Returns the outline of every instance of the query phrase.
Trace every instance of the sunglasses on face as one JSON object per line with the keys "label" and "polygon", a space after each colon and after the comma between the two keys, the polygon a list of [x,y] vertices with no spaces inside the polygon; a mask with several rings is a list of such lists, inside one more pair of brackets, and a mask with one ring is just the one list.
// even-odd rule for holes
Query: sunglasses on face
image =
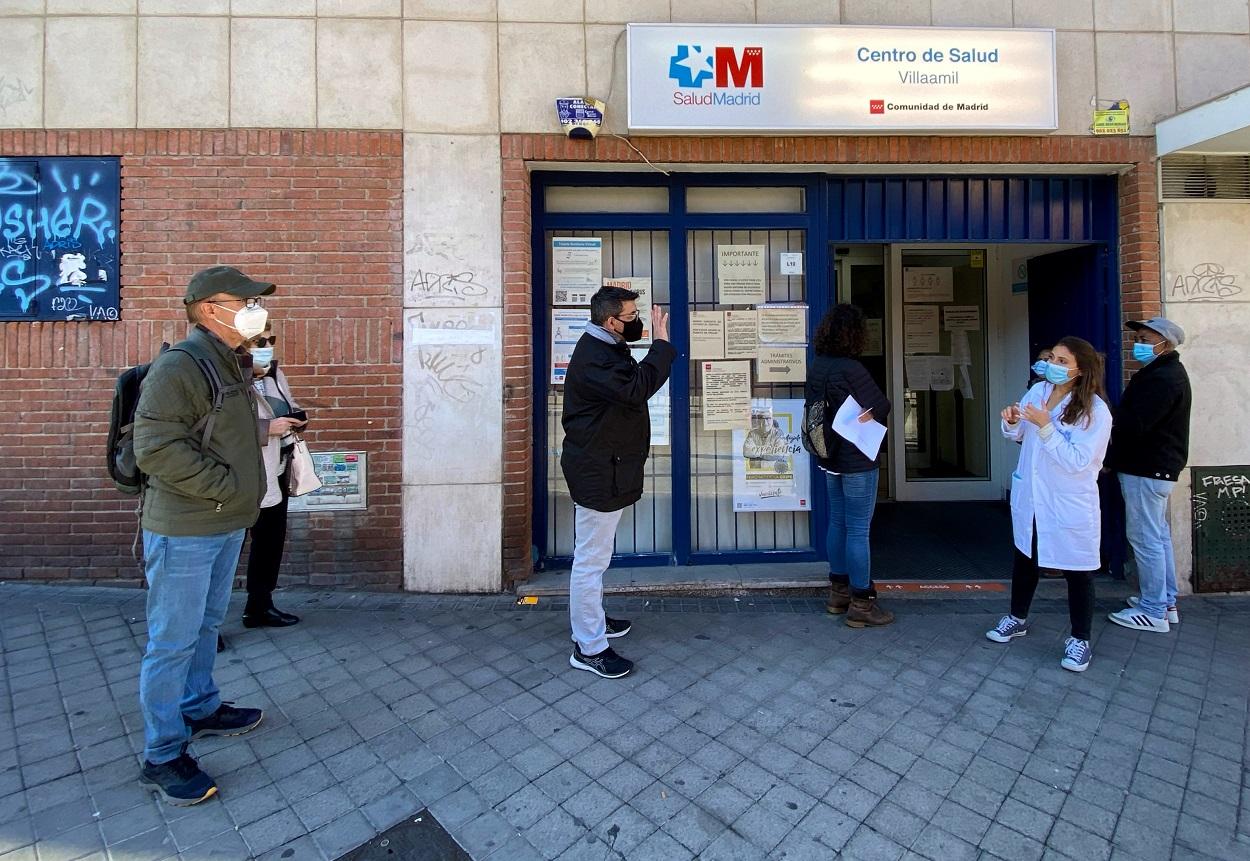
{"label": "sunglasses on face", "polygon": [[258,337],[254,342],[254,346],[259,347],[265,347],[274,346],[276,343],[276,335]]}

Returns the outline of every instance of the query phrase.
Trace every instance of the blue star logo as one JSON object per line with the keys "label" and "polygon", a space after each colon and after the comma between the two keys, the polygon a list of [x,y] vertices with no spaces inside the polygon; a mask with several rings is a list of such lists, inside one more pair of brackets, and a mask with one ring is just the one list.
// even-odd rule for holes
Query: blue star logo
{"label": "blue star logo", "polygon": [[711,54],[704,53],[702,47],[697,45],[678,45],[676,52],[670,60],[669,77],[675,80],[680,88],[701,88],[704,82],[713,77],[713,59]]}

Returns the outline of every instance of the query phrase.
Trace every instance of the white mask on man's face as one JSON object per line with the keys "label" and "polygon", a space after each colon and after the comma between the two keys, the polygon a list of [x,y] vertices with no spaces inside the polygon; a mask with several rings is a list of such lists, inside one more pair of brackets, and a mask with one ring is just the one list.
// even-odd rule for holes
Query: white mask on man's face
{"label": "white mask on man's face", "polygon": [[[223,323],[234,330],[245,339],[249,340],[258,336],[264,332],[268,317],[268,311],[259,305],[251,305],[234,311],[234,324]],[[217,307],[227,311],[233,310],[217,303],[212,303]]]}

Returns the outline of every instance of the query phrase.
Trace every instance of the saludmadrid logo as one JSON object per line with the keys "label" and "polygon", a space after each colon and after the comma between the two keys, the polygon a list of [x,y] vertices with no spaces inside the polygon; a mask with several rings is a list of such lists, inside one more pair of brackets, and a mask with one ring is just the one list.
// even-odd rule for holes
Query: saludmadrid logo
{"label": "saludmadrid logo", "polygon": [[[673,102],[678,105],[729,106],[761,105],[761,90],[764,85],[763,49],[759,47],[736,48],[728,46],[715,46],[705,49],[702,45],[679,44],[670,59],[669,76],[678,88],[673,94]],[[704,87],[709,82],[713,85],[710,91],[700,92]]]}

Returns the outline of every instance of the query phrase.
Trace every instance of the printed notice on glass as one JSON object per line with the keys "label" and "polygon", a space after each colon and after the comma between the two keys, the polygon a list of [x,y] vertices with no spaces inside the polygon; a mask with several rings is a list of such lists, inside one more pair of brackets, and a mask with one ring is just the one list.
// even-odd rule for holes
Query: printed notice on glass
{"label": "printed notice on glass", "polygon": [[949,331],[980,331],[980,307],[975,305],[965,306],[948,305],[943,308],[944,330]]}
{"label": "printed notice on glass", "polygon": [[637,293],[636,306],[644,327],[643,334],[637,343],[648,344],[652,343],[651,318],[651,306],[652,282],[650,277],[631,277],[623,278],[602,279],[602,287],[620,287]]}
{"label": "printed notice on glass", "polygon": [[937,352],[939,348],[939,306],[933,305],[918,305],[904,308],[904,351],[906,355]]}
{"label": "printed notice on glass", "polygon": [[958,366],[959,376],[959,390],[962,396],[966,400],[974,400],[974,393],[968,367],[965,365]]}
{"label": "printed notice on glass", "polygon": [[950,356],[929,356],[930,376],[929,388],[936,392],[951,391],[955,388],[954,365]]}
{"label": "printed notice on glass", "polygon": [[905,267],[904,272],[904,301],[921,303],[932,302],[953,302],[953,269],[949,267]]}
{"label": "printed notice on glass", "polygon": [[906,389],[913,391],[928,391],[930,387],[931,365],[929,356],[904,356],[904,362],[906,381]]}
{"label": "printed notice on glass", "polygon": [[575,347],[585,330],[586,325],[589,321],[589,311],[585,308],[553,309],[551,330],[552,334],[551,367],[550,383],[563,385],[567,372],[568,365]]}
{"label": "printed notice on glass", "polygon": [[599,289],[602,276],[602,239],[593,237],[552,238],[553,305],[562,306],[572,305],[587,306],[594,293]]}
{"label": "printed notice on glass", "polygon": [[756,362],[758,383],[804,383],[806,378],[806,347],[769,347],[761,346]]}
{"label": "printed notice on glass", "polygon": [[725,357],[725,317],[723,311],[691,311],[690,316],[690,358],[694,360],[721,359]]}
{"label": "printed notice on glass", "polygon": [[717,251],[718,303],[730,305],[745,305],[766,302],[767,270],[766,245],[719,245]]}
{"label": "printed notice on glass", "polygon": [[703,380],[702,401],[703,429],[710,431],[749,429],[751,416],[751,384],[750,363],[745,361],[701,362]]}
{"label": "printed notice on glass", "polygon": [[883,356],[883,320],[879,318],[869,318],[865,320],[867,337],[863,356]]}
{"label": "printed notice on glass", "polygon": [[[663,386],[647,401],[650,424],[650,445],[655,446],[666,446],[671,445],[671,437],[670,424],[671,410],[670,382],[666,381]],[[645,348],[631,348],[631,354],[636,361],[641,362],[650,350]]]}
{"label": "printed notice on glass", "polygon": [[800,431],[804,408],[803,399],[755,399],[752,404],[750,430],[734,430],[732,439],[733,467],[733,506],[735,512],[780,511],[808,511],[811,506],[810,482],[811,472],[808,454],[802,445]]}
{"label": "printed notice on glass", "polygon": [[765,304],[757,307],[758,340],[761,345],[806,345],[807,317],[807,306],[800,304]]}
{"label": "printed notice on glass", "polygon": [[758,355],[757,311],[725,311],[725,359],[753,359]]}

